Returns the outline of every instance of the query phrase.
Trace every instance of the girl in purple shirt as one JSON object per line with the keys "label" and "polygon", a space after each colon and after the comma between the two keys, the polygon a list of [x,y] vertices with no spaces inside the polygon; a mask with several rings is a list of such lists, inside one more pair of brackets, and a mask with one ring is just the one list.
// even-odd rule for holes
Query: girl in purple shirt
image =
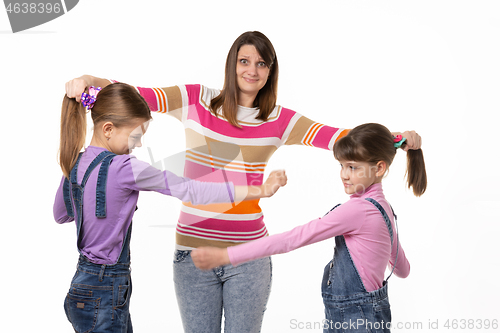
{"label": "girl in purple shirt", "polygon": [[[324,332],[343,332],[347,330],[354,332],[390,332],[391,315],[387,290],[387,277],[384,281],[384,273],[387,266],[398,276],[404,278],[408,276],[410,269],[409,263],[399,242],[394,223],[396,216],[383,194],[381,182],[394,158],[398,147],[404,146],[404,137],[393,138],[389,130],[380,124],[364,124],[353,129],[344,137],[338,140],[333,149],[335,158],[340,162],[341,168],[340,176],[350,200],[343,204],[337,206],[324,216],[286,232],[225,249],[207,247],[195,249],[191,255],[197,268],[208,269],[222,265],[238,265],[244,262],[276,254],[289,252],[300,247],[335,237],[335,246],[334,257],[325,268],[322,284],[322,292],[325,308]],[[420,197],[425,191],[427,182],[422,150],[407,151],[407,180],[415,195]]]}
{"label": "girl in purple shirt", "polygon": [[[146,131],[151,115],[147,104],[134,87],[119,83],[102,88],[89,87],[89,94],[82,94],[82,105],[65,96],[61,114],[60,164],[64,174],[57,192],[53,209],[56,222],[61,223],[75,221],[77,229],[77,246],[80,253],[79,262],[64,304],[66,315],[76,332],[133,332],[129,312],[129,301],[132,289],[130,274],[130,253],[129,249],[132,220],[140,191],[154,191],[197,204],[238,201],[272,196],[280,186],[286,185],[286,175],[281,171],[273,171],[263,186],[235,186],[231,183],[214,183],[202,182],[180,177],[168,171],[159,170],[129,154],[135,147],[141,147],[141,137]],[[92,140],[83,153],[79,153],[85,143],[86,125],[86,114],[84,106],[91,110],[94,127]]]}

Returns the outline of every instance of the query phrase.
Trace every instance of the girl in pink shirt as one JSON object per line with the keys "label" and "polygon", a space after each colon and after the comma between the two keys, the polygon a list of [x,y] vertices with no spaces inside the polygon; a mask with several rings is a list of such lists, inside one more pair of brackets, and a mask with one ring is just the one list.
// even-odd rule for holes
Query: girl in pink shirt
{"label": "girl in pink shirt", "polygon": [[[383,332],[390,332],[391,315],[387,289],[387,279],[383,280],[386,265],[399,277],[405,278],[409,275],[410,265],[399,242],[394,223],[396,216],[384,196],[381,182],[394,158],[397,148],[405,145],[405,139],[400,137],[394,138],[388,129],[379,124],[370,123],[359,126],[350,131],[348,135],[338,140],[333,149],[335,158],[340,162],[341,168],[340,174],[346,193],[350,195],[350,200],[341,205],[337,205],[326,215],[289,231],[225,249],[204,247],[194,250],[192,254],[193,261],[198,268],[205,269],[231,264],[235,266],[248,261],[276,254],[288,252],[298,248],[330,238],[335,236],[335,246],[334,257],[325,268],[322,284],[322,292],[325,308],[324,332],[362,331]],[[427,182],[422,150],[407,151],[408,166],[407,173],[408,186],[413,188],[414,195],[419,196],[425,192]]]}

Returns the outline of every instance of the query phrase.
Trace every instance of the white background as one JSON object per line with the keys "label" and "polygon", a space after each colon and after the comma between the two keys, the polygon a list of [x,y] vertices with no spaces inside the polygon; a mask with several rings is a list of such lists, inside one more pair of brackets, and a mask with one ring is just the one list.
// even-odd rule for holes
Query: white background
{"label": "white background", "polygon": [[[57,163],[60,108],[66,81],[86,73],[143,86],[165,86],[193,83],[222,88],[226,55],[234,39],[247,30],[260,30],[272,40],[278,55],[280,72],[278,103],[301,113],[314,120],[331,126],[351,128],[365,122],[380,122],[396,132],[414,128],[422,137],[428,176],[428,189],[424,196],[416,199],[404,184],[405,153],[399,152],[383,187],[399,218],[400,239],[412,267],[408,279],[391,278],[390,292],[394,324],[417,325],[416,329],[396,329],[392,331],[438,331],[428,328],[430,322],[441,331],[459,331],[443,327],[447,319],[499,320],[498,247],[499,221],[497,131],[500,79],[500,3],[496,1],[227,1],[106,1],[86,0],[60,18],[24,32],[12,34],[6,12],[0,9],[0,99],[2,138],[0,233],[1,278],[0,319],[2,332],[71,332],[71,327],[64,315],[63,301],[77,262],[74,224],[57,225],[52,216],[53,198],[62,174]],[[182,332],[172,279],[172,257],[180,201],[154,193],[142,193],[135,218],[132,246],[134,291],[130,308],[136,332]],[[282,232],[326,213],[335,204],[347,200],[338,178],[339,167],[328,151],[298,146],[281,148],[270,161],[267,173],[276,168],[286,168],[290,184],[271,199],[261,200],[270,233]],[[273,258],[273,285],[262,332],[313,332],[307,325],[318,325],[324,317],[320,288],[323,267],[333,255],[333,239]],[[144,142],[157,160],[184,149],[184,136],[181,124],[166,115],[155,115]],[[139,158],[150,161],[145,147],[134,152]]]}

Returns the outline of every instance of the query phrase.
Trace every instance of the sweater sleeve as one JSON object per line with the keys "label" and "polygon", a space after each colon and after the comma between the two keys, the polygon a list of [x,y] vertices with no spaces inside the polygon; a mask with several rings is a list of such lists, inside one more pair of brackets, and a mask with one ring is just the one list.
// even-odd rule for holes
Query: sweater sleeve
{"label": "sweater sleeve", "polygon": [[290,120],[286,129],[283,137],[285,145],[291,145],[298,144],[332,150],[335,142],[340,138],[344,136],[348,133],[347,129],[331,127],[314,121],[300,114],[290,110],[286,110],[289,112],[293,112],[293,116]]}
{"label": "sweater sleeve", "polygon": [[120,182],[121,187],[136,191],[153,191],[175,197],[185,202],[190,202],[194,205],[215,203],[230,202],[234,201],[235,192],[233,183],[216,183],[199,181],[184,177],[180,177],[167,170],[162,171],[153,167],[147,163],[139,160],[132,155],[122,155],[112,161],[120,163],[117,167],[117,178]]}
{"label": "sweater sleeve", "polygon": [[296,227],[289,231],[232,247],[228,247],[228,253],[231,264],[235,266],[245,262],[277,254],[286,253],[301,247],[315,243],[343,234],[355,233],[360,227],[362,223],[364,211],[354,208],[352,202],[348,201],[323,217],[313,220],[306,224]]}
{"label": "sweater sleeve", "polygon": [[[184,100],[181,91],[182,86],[174,86],[161,88],[155,87],[142,87],[134,86],[147,103],[152,112],[162,113],[166,113],[182,121],[182,107],[189,102]],[[120,81],[113,80],[109,80],[114,83]]]}
{"label": "sweater sleeve", "polygon": [[[410,266],[409,262],[406,257],[405,253],[399,241],[399,250],[397,250],[397,245],[398,241],[395,237],[393,244],[391,255],[388,266],[391,271],[394,266],[395,261],[396,265],[394,269],[394,274],[401,278],[405,278],[409,276],[410,270]],[[396,254],[397,256],[397,263],[396,260]]]}

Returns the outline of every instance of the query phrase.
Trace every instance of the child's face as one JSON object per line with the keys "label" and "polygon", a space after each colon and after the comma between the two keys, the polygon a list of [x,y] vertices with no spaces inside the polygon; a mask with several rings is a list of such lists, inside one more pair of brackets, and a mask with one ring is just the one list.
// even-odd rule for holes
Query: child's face
{"label": "child's face", "polygon": [[340,176],[343,183],[346,194],[350,195],[355,194],[363,194],[370,185],[381,181],[383,172],[381,176],[378,164],[374,165],[366,162],[361,162],[340,160],[341,171],[340,172]]}
{"label": "child's face", "polygon": [[142,146],[141,140],[146,131],[149,124],[149,120],[145,122],[143,119],[137,119],[129,125],[120,127],[119,128],[115,127],[112,136],[108,142],[109,146],[109,150],[116,154],[120,155],[125,154],[130,154],[134,148]]}

